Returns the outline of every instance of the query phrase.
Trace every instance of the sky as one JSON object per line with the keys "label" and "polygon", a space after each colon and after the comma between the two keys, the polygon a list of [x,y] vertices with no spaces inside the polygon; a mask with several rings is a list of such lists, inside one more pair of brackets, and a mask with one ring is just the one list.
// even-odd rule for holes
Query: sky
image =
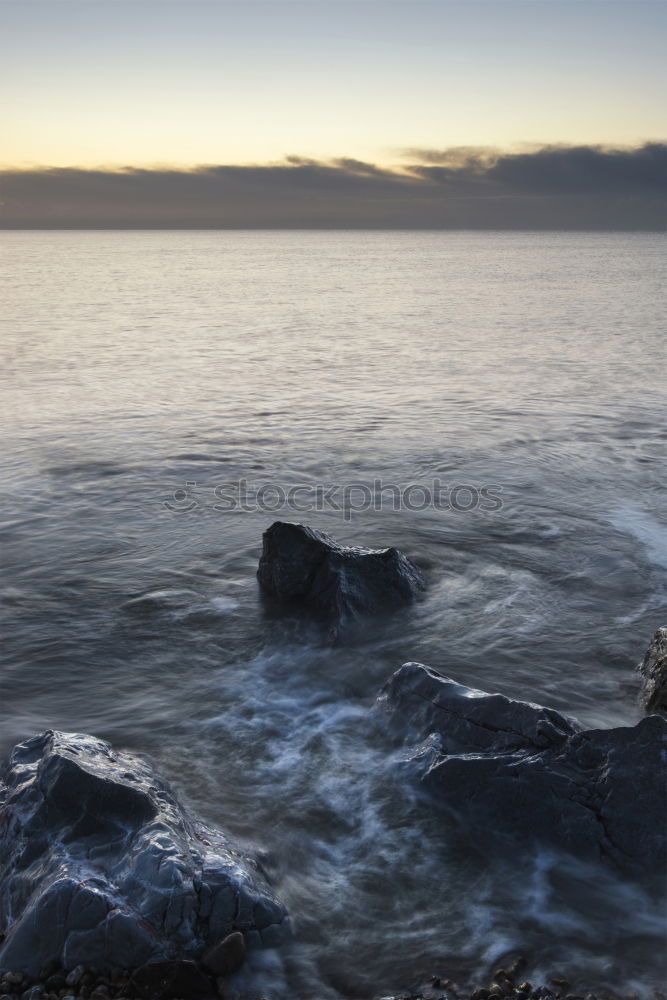
{"label": "sky", "polygon": [[292,155],[322,159],[345,156],[385,164],[399,162],[402,149],[558,143],[632,144],[665,136],[665,52],[667,5],[663,2],[599,0],[464,0],[263,0],[0,0],[0,86],[2,93],[2,165],[91,166],[268,162]]}
{"label": "sky", "polygon": [[[639,0],[273,0],[0,0],[0,111],[2,118],[0,225],[32,223],[47,211],[55,219],[91,217],[88,207],[72,204],[102,171],[134,170],[133,184],[125,183],[120,215],[136,213],[137,170],[151,171],[156,192],[164,191],[169,173],[199,171],[186,197],[200,203],[207,185],[201,166],[246,167],[244,184],[273,185],[291,165],[291,183],[315,183],[303,166],[305,159],[319,165],[318,183],[349,185],[352,160],[392,172],[395,187],[405,173],[413,184],[407,196],[414,203],[418,172],[464,146],[479,158],[481,149],[519,158],[556,146],[618,151],[665,138],[667,3]],[[478,195],[508,196],[498,184],[474,192]],[[441,182],[421,171],[421,188]],[[109,175],[103,198],[113,197]]]}

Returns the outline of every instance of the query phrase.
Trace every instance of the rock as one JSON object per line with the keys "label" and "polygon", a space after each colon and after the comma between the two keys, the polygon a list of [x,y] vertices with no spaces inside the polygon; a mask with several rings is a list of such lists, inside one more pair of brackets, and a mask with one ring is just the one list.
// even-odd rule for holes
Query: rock
{"label": "rock", "polygon": [[[256,862],[235,848],[220,830],[206,826],[185,812],[170,789],[149,763],[134,755],[114,751],[107,743],[93,737],[49,731],[16,747],[0,776],[0,936],[0,970],[17,969],[34,979],[48,961],[78,973],[79,963],[105,973],[116,967],[136,968],[150,962],[200,959],[203,953],[235,930],[259,932],[285,928],[286,913],[261,874]],[[81,976],[78,992],[94,983]]]}
{"label": "rock", "polygon": [[58,974],[62,971],[61,970],[58,963],[54,961],[48,962],[40,969],[39,976],[39,981],[50,979],[48,978]]}
{"label": "rock", "polygon": [[[50,991],[56,992],[66,987],[66,979],[61,973],[55,973],[45,978],[45,985]],[[43,973],[39,975],[41,980]]]}
{"label": "rock", "polygon": [[128,989],[131,996],[137,1000],[165,1000],[165,998],[198,998],[215,996],[215,990],[208,979],[194,962],[159,962],[144,966],[131,978]]}
{"label": "rock", "polygon": [[335,628],[361,617],[391,610],[415,600],[425,583],[420,570],[395,548],[375,549],[342,546],[329,536],[306,526],[287,522],[275,522],[263,535],[263,548],[257,575],[262,588],[285,606],[304,606]]}
{"label": "rock", "polygon": [[660,627],[653,636],[643,661],[637,668],[642,676],[642,684],[641,697],[646,711],[650,713],[658,713],[667,716],[667,627]]}
{"label": "rock", "polygon": [[95,986],[90,995],[90,1000],[108,1000],[109,996],[109,990],[107,986],[103,985]]}
{"label": "rock", "polygon": [[159,997],[159,999],[173,997],[200,997],[215,994],[209,979],[192,961],[167,961],[147,964],[136,971],[131,978],[129,988],[133,997],[146,998]]}
{"label": "rock", "polygon": [[245,959],[246,949],[244,936],[238,931],[227,936],[217,945],[207,951],[203,957],[202,964],[208,971],[217,977],[231,975],[241,967]]}
{"label": "rock", "polygon": [[77,986],[83,978],[86,971],[84,965],[79,964],[67,974],[65,981],[66,985],[71,986]]}
{"label": "rock", "polygon": [[406,663],[393,675],[380,696],[380,705],[390,712],[393,725],[419,739],[406,762],[439,805],[470,829],[475,829],[489,849],[497,849],[505,842],[554,846],[587,861],[603,860],[631,874],[650,879],[667,864],[667,803],[662,780],[661,754],[667,735],[667,721],[657,716],[648,716],[635,726],[603,730],[581,730],[577,723],[552,710],[467,688],[418,663]]}
{"label": "rock", "polygon": [[465,687],[422,664],[411,662],[403,665],[386,684],[379,699],[391,710],[395,727],[402,727],[406,733],[437,733],[443,735],[449,753],[495,750],[514,751],[530,745],[537,749],[560,745],[578,729],[576,722],[552,710],[529,703],[514,701],[501,694],[490,694]]}

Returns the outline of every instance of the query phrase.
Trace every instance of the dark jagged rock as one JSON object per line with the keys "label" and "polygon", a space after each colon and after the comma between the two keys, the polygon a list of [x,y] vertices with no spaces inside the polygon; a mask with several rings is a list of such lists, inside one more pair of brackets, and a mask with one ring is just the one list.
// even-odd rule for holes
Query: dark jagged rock
{"label": "dark jagged rock", "polygon": [[654,634],[643,661],[638,668],[642,676],[642,689],[641,693],[642,701],[647,712],[659,713],[667,717],[667,627],[661,627]]}
{"label": "dark jagged rock", "polygon": [[490,846],[498,847],[502,840],[555,846],[585,860],[603,859],[628,872],[650,879],[667,864],[667,806],[661,756],[667,736],[667,721],[651,715],[634,726],[603,730],[585,730],[557,712],[493,694],[468,689],[420,664],[408,662],[398,670],[385,687],[379,701],[391,712],[393,722],[421,739],[411,752],[408,761],[437,802]]}
{"label": "dark jagged rock", "polygon": [[552,745],[558,746],[579,729],[577,723],[555,711],[528,703],[514,701],[500,694],[490,694],[465,687],[424,665],[412,662],[404,664],[388,681],[381,696],[395,714],[396,724],[403,720],[410,732],[439,733],[448,753],[467,753],[490,750],[509,752],[527,748],[542,749]]}
{"label": "dark jagged rock", "polygon": [[305,606],[334,627],[348,621],[394,609],[415,600],[425,584],[420,570],[395,548],[375,549],[342,546],[329,536],[304,525],[287,522],[275,522],[263,535],[263,549],[258,568],[258,580],[265,591],[284,604]]}
{"label": "dark jagged rock", "polygon": [[0,970],[20,970],[32,977],[51,962],[70,970],[80,964],[102,971],[167,961],[199,960],[203,954],[234,931],[255,932],[252,939],[260,941],[262,933],[274,934],[286,919],[285,909],[269,888],[253,860],[236,850],[219,830],[206,826],[187,814],[149,763],[134,755],[114,751],[107,743],[89,736],[48,732],[16,746],[0,778]]}

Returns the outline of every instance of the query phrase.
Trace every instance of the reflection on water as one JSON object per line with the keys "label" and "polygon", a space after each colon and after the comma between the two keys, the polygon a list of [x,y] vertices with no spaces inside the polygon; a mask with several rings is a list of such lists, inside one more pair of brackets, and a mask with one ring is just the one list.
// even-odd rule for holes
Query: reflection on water
{"label": "reflection on water", "polygon": [[[420,973],[453,970],[462,982],[471,970],[518,946],[544,970],[556,967],[643,992],[660,977],[660,908],[634,888],[545,855],[491,866],[397,780],[392,763],[400,749],[372,707],[383,681],[406,659],[419,659],[468,685],[550,705],[593,725],[632,724],[639,716],[634,666],[664,615],[667,532],[661,490],[667,436],[660,420],[662,335],[656,306],[661,238],[653,235],[226,233],[7,233],[13,272],[4,276],[2,408],[6,431],[1,518],[3,650],[0,751],[46,726],[87,731],[154,756],[193,807],[256,847],[293,917],[296,937],[288,949],[256,956],[243,977],[273,997],[349,998],[410,984]],[[436,475],[446,484],[502,485],[502,510],[367,510],[346,518],[334,510],[298,516],[346,541],[398,545],[424,568],[430,586],[423,601],[334,649],[323,646],[312,626],[267,617],[254,581],[262,531],[277,514],[216,510],[216,488],[245,479],[256,484],[431,483]],[[178,513],[163,503],[185,487],[196,505]]]}

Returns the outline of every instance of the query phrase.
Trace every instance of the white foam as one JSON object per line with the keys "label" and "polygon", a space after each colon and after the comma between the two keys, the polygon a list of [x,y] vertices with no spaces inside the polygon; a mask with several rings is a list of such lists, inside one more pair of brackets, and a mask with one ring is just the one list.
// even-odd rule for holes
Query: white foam
{"label": "white foam", "polygon": [[216,610],[222,612],[227,612],[235,610],[240,606],[240,602],[236,599],[225,596],[219,596],[221,597],[212,598],[210,601],[211,606]]}
{"label": "white foam", "polygon": [[645,546],[648,558],[656,566],[667,569],[667,526],[659,521],[652,514],[631,505],[626,505],[616,509],[609,514],[607,519],[616,529],[635,538]]}
{"label": "white foam", "polygon": [[[326,978],[342,952],[351,973],[376,975],[375,990],[397,987],[390,970],[418,951],[434,972],[447,954],[474,964],[557,937],[578,942],[573,958],[581,967],[599,949],[608,910],[615,926],[625,927],[624,905],[632,925],[653,938],[657,932],[641,895],[630,896],[610,878],[604,887],[605,906],[578,907],[576,894],[563,897],[553,873],[563,874],[562,860],[547,852],[506,871],[460,854],[445,816],[422,801],[417,788],[394,769],[406,748],[388,746],[382,732],[382,716],[350,693],[349,681],[357,667],[344,649],[289,645],[264,649],[250,660],[213,671],[204,684],[210,715],[189,723],[198,752],[195,758],[220,796],[232,796],[229,815],[251,809],[253,829],[266,830],[268,872],[293,919],[295,941],[283,952],[255,956],[237,988],[263,991],[274,1000],[286,1000],[302,993],[327,1000],[341,995]],[[224,756],[233,768],[223,776],[218,766]],[[245,775],[241,789],[233,771]],[[386,944],[399,941],[400,954]]]}

